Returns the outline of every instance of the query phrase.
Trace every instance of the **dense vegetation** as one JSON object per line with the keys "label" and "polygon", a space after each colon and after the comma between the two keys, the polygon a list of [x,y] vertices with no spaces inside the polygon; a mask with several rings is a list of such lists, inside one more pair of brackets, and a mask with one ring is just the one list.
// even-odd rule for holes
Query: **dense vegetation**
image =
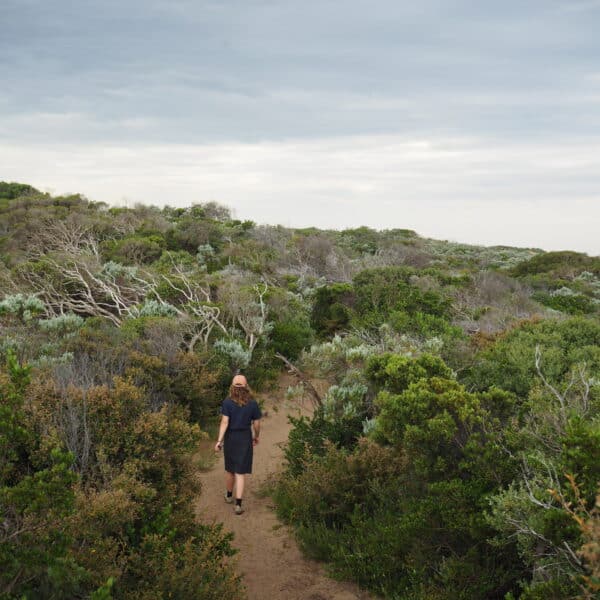
{"label": "dense vegetation", "polygon": [[185,208],[114,208],[77,195],[53,197],[26,185],[0,183],[0,466],[0,598],[236,598],[243,594],[240,580],[224,566],[232,541],[220,528],[195,517],[193,501],[199,492],[196,459],[199,443],[213,423],[231,374],[242,368],[257,387],[268,386],[278,374],[277,352],[296,362],[305,373],[330,382],[324,401],[312,418],[294,420],[283,472],[272,490],[281,517],[291,523],[305,552],[327,562],[331,571],[389,598],[456,599],[539,599],[593,597],[599,593],[600,537],[597,498],[600,470],[600,259],[576,253],[500,247],[484,248],[425,239],[408,230],[296,230],[235,220],[226,208],[210,203]]}

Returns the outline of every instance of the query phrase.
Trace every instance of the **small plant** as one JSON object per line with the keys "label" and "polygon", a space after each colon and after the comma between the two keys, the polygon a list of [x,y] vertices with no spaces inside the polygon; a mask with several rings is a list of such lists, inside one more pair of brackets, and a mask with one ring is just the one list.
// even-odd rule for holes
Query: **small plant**
{"label": "small plant", "polygon": [[232,371],[244,369],[248,367],[251,361],[252,355],[251,351],[243,347],[240,341],[236,340],[230,340],[220,339],[215,342],[214,349],[226,356],[229,360]]}
{"label": "small plant", "polygon": [[35,295],[25,295],[20,293],[6,296],[0,303],[0,316],[5,315],[12,315],[24,322],[30,321],[35,317],[44,313],[45,309],[44,302]]}

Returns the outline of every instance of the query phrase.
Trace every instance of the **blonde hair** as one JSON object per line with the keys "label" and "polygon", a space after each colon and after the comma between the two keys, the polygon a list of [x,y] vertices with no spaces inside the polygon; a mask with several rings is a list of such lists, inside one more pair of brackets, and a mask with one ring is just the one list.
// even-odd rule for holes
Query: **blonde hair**
{"label": "blonde hair", "polygon": [[249,386],[230,385],[229,395],[232,401],[239,406],[245,406],[249,401],[252,397],[252,393]]}

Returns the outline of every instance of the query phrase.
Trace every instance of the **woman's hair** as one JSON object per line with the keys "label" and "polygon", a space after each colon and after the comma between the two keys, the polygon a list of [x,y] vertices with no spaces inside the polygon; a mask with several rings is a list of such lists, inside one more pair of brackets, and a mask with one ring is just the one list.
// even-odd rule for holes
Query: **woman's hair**
{"label": "woman's hair", "polygon": [[252,397],[252,393],[248,385],[242,386],[232,384],[230,387],[229,394],[234,403],[239,406],[243,406],[247,404]]}

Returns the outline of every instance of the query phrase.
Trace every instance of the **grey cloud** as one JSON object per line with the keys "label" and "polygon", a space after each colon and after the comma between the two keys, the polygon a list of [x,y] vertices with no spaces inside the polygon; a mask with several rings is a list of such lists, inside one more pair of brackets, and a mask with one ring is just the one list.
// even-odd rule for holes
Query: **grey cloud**
{"label": "grey cloud", "polygon": [[[539,135],[565,130],[590,135],[589,123],[598,121],[598,109],[584,99],[597,87],[588,75],[597,68],[599,49],[596,33],[599,18],[593,10],[560,12],[563,2],[438,2],[431,0],[419,3],[313,0],[191,2],[137,1],[121,2],[54,2],[5,0],[0,9],[0,20],[12,24],[0,41],[0,76],[10,84],[4,92],[4,120],[25,113],[81,113],[106,122],[106,129],[76,128],[64,133],[72,140],[132,138],[126,127],[120,132],[110,124],[138,117],[160,126],[137,130],[136,135],[147,140],[204,142],[217,139],[248,140],[393,132],[447,133],[454,132]],[[555,98],[539,108],[527,96]],[[359,100],[352,105],[343,100],[344,95]],[[508,104],[501,99],[508,94],[514,99]]]}

